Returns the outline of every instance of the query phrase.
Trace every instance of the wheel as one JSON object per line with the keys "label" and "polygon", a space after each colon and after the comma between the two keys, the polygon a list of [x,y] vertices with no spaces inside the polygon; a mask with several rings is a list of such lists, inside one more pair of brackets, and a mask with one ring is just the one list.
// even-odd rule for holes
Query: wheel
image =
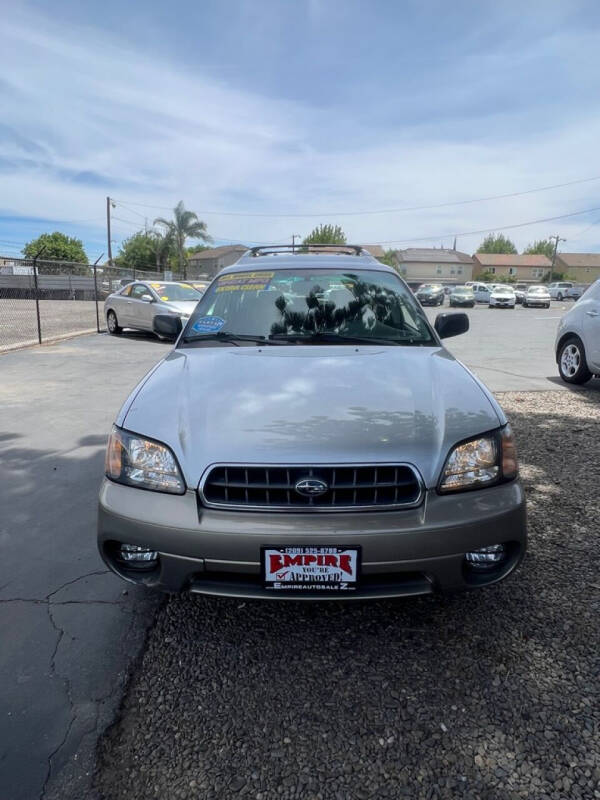
{"label": "wheel", "polygon": [[115,313],[113,310],[109,310],[107,314],[107,327],[110,334],[115,335],[120,335],[123,329],[118,324],[117,318]]}
{"label": "wheel", "polygon": [[546,304],[544,307],[547,309],[551,308],[550,307],[550,303]]}
{"label": "wheel", "polygon": [[524,299],[522,304],[524,309],[528,307],[528,305],[525,301]]}
{"label": "wheel", "polygon": [[589,380],[593,376],[587,367],[584,346],[580,339],[576,336],[570,336],[564,341],[559,350],[558,357],[559,374],[564,381],[573,384],[582,384]]}

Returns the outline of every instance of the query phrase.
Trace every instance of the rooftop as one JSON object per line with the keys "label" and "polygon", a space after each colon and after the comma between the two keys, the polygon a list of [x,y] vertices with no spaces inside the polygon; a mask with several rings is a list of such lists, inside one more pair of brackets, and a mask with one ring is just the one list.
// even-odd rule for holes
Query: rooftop
{"label": "rooftop", "polygon": [[558,256],[563,263],[569,267],[600,267],[600,253],[559,253]]}
{"label": "rooftop", "polygon": [[447,263],[472,263],[472,257],[465,253],[451,249],[439,248],[408,248],[403,250],[396,250],[398,257],[401,262],[424,262]]}
{"label": "rooftop", "polygon": [[498,254],[476,253],[472,256],[483,266],[511,266],[534,267],[542,267],[547,268],[551,267],[551,262],[549,258],[542,254]]}
{"label": "rooftop", "polygon": [[247,251],[248,247],[244,245],[237,244],[233,245],[225,245],[214,248],[210,248],[194,253],[189,256],[189,261],[197,261],[208,260],[222,256],[232,252],[238,252],[241,254]]}

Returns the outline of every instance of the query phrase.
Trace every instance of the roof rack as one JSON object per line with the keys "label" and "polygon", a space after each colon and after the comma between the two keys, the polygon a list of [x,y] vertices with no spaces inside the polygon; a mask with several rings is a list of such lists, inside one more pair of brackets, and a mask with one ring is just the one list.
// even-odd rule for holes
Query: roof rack
{"label": "roof rack", "polygon": [[280,253],[286,253],[299,254],[313,251],[331,250],[348,255],[353,254],[357,256],[368,255],[360,245],[319,244],[311,244],[307,245],[299,244],[295,245],[289,244],[284,244],[280,245],[274,245],[258,246],[250,248],[250,256],[257,257],[267,255],[276,255]]}

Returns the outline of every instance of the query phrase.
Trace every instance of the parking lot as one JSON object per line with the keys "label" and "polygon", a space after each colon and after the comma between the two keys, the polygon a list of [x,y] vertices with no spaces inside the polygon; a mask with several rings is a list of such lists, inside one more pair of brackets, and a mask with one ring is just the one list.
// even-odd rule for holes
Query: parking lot
{"label": "parking lot", "polygon": [[[600,434],[600,382],[573,391],[558,381],[552,346],[561,303],[548,310],[469,310],[471,333],[448,341],[449,348],[498,392],[516,431],[529,501],[531,549],[523,567],[510,582],[474,595],[355,606],[285,606],[182,598],[163,601],[118,582],[101,563],[95,548],[95,506],[106,438],[117,410],[137,380],[167,351],[169,346],[143,334],[96,335],[0,356],[2,408],[7,410],[0,435],[5,502],[0,527],[1,690],[2,784],[11,800],[33,797],[92,797],[95,743],[116,714],[130,671],[133,675],[120,722],[102,740],[95,792],[102,797],[336,797],[600,797],[598,662],[599,557],[593,540],[598,513],[598,464],[579,455],[595,452]],[[152,628],[141,664],[137,664],[148,626]]]}

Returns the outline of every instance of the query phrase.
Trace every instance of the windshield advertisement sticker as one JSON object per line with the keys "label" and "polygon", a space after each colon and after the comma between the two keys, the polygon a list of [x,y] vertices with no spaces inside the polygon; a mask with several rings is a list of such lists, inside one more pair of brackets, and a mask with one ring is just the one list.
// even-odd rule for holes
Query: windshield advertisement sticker
{"label": "windshield advertisement sticker", "polygon": [[226,321],[217,316],[206,316],[198,319],[192,327],[192,330],[197,333],[211,333],[218,332],[222,328]]}
{"label": "windshield advertisement sticker", "polygon": [[246,273],[235,273],[223,276],[219,280],[216,292],[237,291],[253,290],[257,291],[266,289],[274,276],[274,272],[248,272]]}

